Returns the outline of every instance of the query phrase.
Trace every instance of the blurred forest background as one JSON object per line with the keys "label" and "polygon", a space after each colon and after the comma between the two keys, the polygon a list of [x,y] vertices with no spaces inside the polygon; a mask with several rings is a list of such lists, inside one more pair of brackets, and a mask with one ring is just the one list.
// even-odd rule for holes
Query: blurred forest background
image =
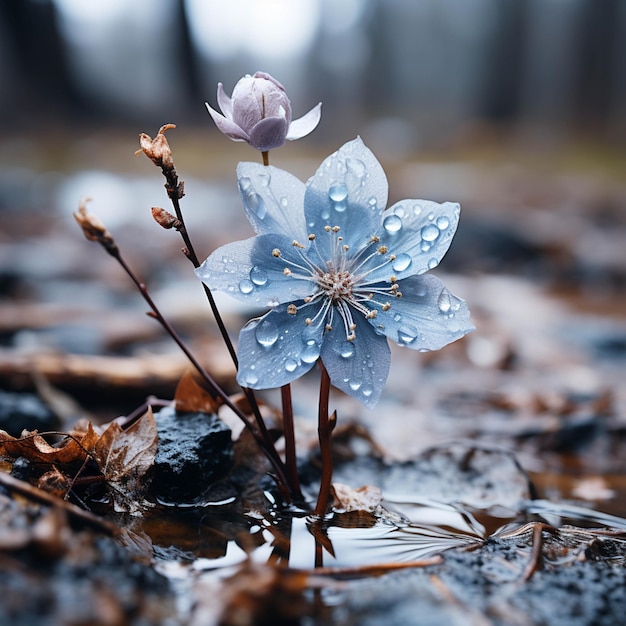
{"label": "blurred forest background", "polygon": [[182,125],[210,125],[202,104],[206,99],[214,103],[216,82],[223,82],[228,93],[239,76],[262,69],[275,75],[287,86],[297,116],[322,99],[326,116],[318,135],[328,140],[350,122],[349,136],[355,133],[357,119],[378,120],[377,130],[413,147],[458,140],[471,129],[528,124],[553,141],[574,132],[591,133],[609,142],[626,142],[626,3],[622,0],[153,0],[87,2],[83,0],[1,0],[0,7],[0,107],[5,125],[2,133],[88,125],[142,125],[147,128],[171,119]]}

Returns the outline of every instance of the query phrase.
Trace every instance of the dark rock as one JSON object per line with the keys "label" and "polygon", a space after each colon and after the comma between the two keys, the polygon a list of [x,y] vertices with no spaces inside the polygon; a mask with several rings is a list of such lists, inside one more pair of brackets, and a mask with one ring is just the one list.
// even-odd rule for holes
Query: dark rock
{"label": "dark rock", "polygon": [[230,429],[216,416],[203,413],[180,413],[169,407],[156,414],[159,442],[154,467],[154,477],[152,483],[153,494],[159,501],[172,504],[188,504],[201,502],[205,493],[218,481],[228,474],[233,465],[233,449]]}
{"label": "dark rock", "polygon": [[25,393],[13,393],[0,390],[0,429],[4,430],[14,437],[19,437],[23,429],[34,430],[41,432],[60,429],[60,422],[54,414],[36,395]]}

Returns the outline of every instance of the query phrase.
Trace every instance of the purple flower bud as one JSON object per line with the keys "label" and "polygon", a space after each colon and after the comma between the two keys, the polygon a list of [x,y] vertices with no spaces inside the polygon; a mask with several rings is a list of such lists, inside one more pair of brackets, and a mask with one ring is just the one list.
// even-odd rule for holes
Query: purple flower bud
{"label": "purple flower bud", "polygon": [[298,139],[312,132],[318,124],[321,116],[321,102],[300,119],[292,121],[291,105],[283,86],[269,74],[257,71],[253,76],[247,75],[238,81],[230,98],[225,94],[222,83],[218,84],[217,99],[223,115],[216,111],[207,103],[207,108],[220,131],[234,141],[244,141],[260,151],[265,152],[283,145],[285,141]]}

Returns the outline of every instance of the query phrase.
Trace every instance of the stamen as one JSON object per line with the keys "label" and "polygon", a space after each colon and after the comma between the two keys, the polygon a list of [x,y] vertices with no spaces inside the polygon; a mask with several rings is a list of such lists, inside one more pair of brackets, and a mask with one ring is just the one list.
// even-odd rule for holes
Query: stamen
{"label": "stamen", "polygon": [[281,251],[277,248],[276,248],[272,250],[272,256],[277,257],[277,258],[281,257]]}
{"label": "stamen", "polygon": [[287,310],[288,314],[292,315],[296,315],[298,310],[296,305],[292,304],[289,304],[287,308]]}

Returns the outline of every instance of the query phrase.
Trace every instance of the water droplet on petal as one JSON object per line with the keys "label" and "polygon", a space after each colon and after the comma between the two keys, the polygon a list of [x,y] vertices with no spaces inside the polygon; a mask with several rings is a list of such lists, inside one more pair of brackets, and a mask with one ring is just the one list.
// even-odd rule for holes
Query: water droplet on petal
{"label": "water droplet on petal", "polygon": [[354,391],[357,391],[362,385],[362,383],[358,381],[351,381],[349,384],[350,388]]}
{"label": "water droplet on petal", "polygon": [[397,233],[402,227],[402,220],[398,215],[392,214],[384,218],[383,222],[383,226],[386,231],[391,234]]}
{"label": "water droplet on petal", "polygon": [[400,322],[402,318],[401,314],[397,313],[396,313],[393,318],[395,322]]}
{"label": "water droplet on petal", "polygon": [[353,342],[346,341],[335,347],[338,354],[344,359],[348,359],[354,356],[355,352],[355,348]]}
{"label": "water droplet on petal", "polygon": [[279,201],[281,206],[285,209],[288,205],[288,199],[286,196],[282,196]]}
{"label": "water droplet on petal", "polygon": [[252,292],[254,288],[254,285],[250,280],[246,279],[242,279],[239,283],[239,289],[241,293],[246,295]]}
{"label": "water droplet on petal", "polygon": [[310,364],[315,362],[319,358],[320,352],[320,346],[316,342],[312,342],[306,344],[300,355],[301,360],[306,363]]}
{"label": "water droplet on petal", "polygon": [[398,343],[403,344],[410,344],[415,341],[418,334],[417,330],[414,326],[410,325],[402,325],[398,330],[397,335],[398,339]]}
{"label": "water droplet on petal", "polygon": [[372,395],[373,391],[373,389],[371,388],[366,388],[362,390],[362,394],[366,397],[368,397]]}
{"label": "water droplet on petal", "polygon": [[434,224],[430,224],[422,228],[421,233],[422,238],[426,241],[431,242],[435,241],[439,237],[440,233],[439,228]]}
{"label": "water droplet on petal", "polygon": [[271,175],[268,173],[262,173],[257,176],[261,179],[261,183],[263,187],[268,187],[271,181]]}
{"label": "water droplet on petal", "polygon": [[366,174],[366,167],[364,163],[360,159],[348,158],[347,161],[348,170],[358,178],[363,178]]}
{"label": "water droplet on petal", "polygon": [[443,289],[440,294],[438,298],[437,304],[439,309],[442,313],[448,313],[451,308],[451,301],[449,292],[445,289]]}
{"label": "water droplet on petal", "polygon": [[267,213],[267,208],[265,203],[263,199],[260,195],[255,192],[248,192],[245,196],[248,208],[253,212],[254,212],[259,219],[264,219]]}
{"label": "water droplet on petal", "polygon": [[246,374],[245,379],[245,383],[246,385],[251,387],[257,384],[259,379],[257,375],[254,372],[250,372]]}
{"label": "water droplet on petal", "polygon": [[392,264],[393,269],[397,272],[401,272],[409,268],[412,262],[412,257],[404,252],[396,257]]}
{"label": "water droplet on petal", "polygon": [[428,263],[428,269],[433,269],[438,266],[439,262],[438,259],[434,258],[431,258]]}
{"label": "water droplet on petal", "polygon": [[342,183],[336,183],[331,185],[329,189],[328,194],[330,198],[333,202],[340,202],[346,199],[348,195],[348,190],[346,185]]}
{"label": "water droplet on petal", "polygon": [[260,286],[265,285],[268,281],[268,276],[267,272],[258,266],[254,266],[251,270],[249,275],[251,280],[255,285]]}
{"label": "water droplet on petal", "polygon": [[278,327],[272,322],[266,319],[259,323],[255,330],[255,338],[260,345],[264,347],[269,347],[275,344],[279,335]]}
{"label": "water droplet on petal", "polygon": [[243,177],[239,179],[239,185],[242,191],[247,191],[251,186],[251,179],[247,177]]}
{"label": "water droplet on petal", "polygon": [[416,217],[420,215],[422,211],[422,206],[418,203],[416,203],[413,208],[414,215],[416,216]]}
{"label": "water droplet on petal", "polygon": [[449,226],[449,219],[445,216],[440,216],[436,221],[437,226],[440,230],[444,230],[448,228]]}
{"label": "water droplet on petal", "polygon": [[377,204],[377,200],[376,197],[373,196],[369,198],[368,203],[371,208],[375,208]]}
{"label": "water droplet on petal", "polygon": [[296,360],[292,358],[288,358],[284,363],[284,367],[287,372],[294,372],[298,365],[298,363]]}
{"label": "water droplet on petal", "polygon": [[405,209],[403,205],[398,205],[400,206],[396,206],[394,210],[394,214],[401,218],[403,218],[404,217],[406,213]]}

